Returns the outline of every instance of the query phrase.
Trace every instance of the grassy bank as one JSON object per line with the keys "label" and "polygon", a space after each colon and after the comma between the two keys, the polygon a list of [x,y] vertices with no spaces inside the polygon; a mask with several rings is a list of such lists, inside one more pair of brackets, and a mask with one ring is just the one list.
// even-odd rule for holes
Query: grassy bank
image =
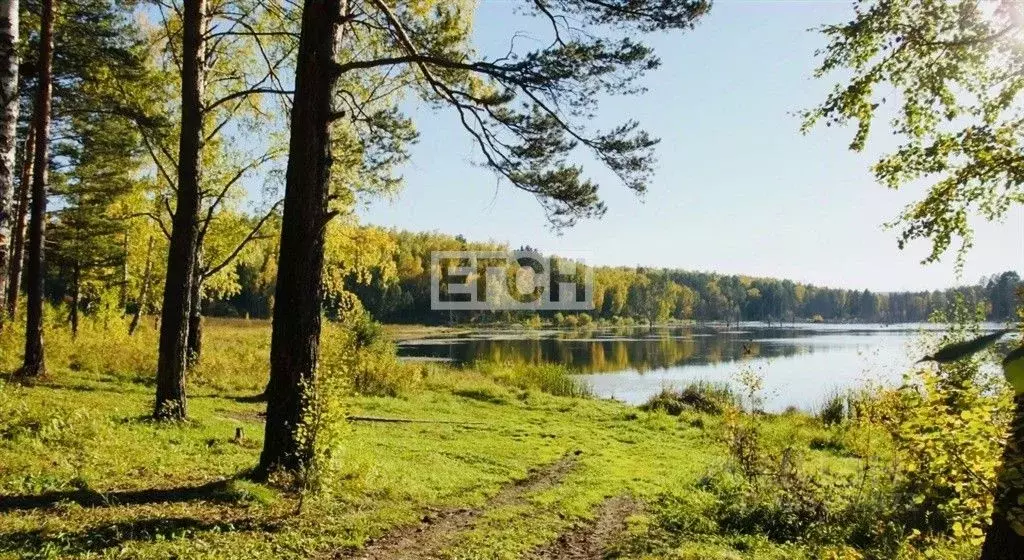
{"label": "grassy bank", "polygon": [[[389,377],[343,399],[349,420],[335,446],[339,466],[324,495],[311,499],[287,484],[257,485],[243,478],[256,462],[261,445],[263,405],[250,399],[263,389],[269,327],[212,322],[207,330],[206,355],[190,381],[190,421],[168,426],[150,422],[155,333],[148,329],[131,339],[112,326],[88,325],[76,341],[61,331],[48,332],[50,376],[33,386],[0,385],[0,557],[233,558],[595,558],[880,558],[879,540],[856,534],[849,528],[879,520],[870,500],[844,501],[857,487],[876,484],[861,458],[864,434],[799,413],[774,416],[744,414],[720,394],[711,396],[720,407],[690,406],[700,388],[680,392],[673,406],[650,406],[647,410],[592,398],[557,369],[492,365],[462,369],[388,362],[359,375]],[[9,372],[16,361],[17,333],[7,332],[0,342],[0,371]],[[970,550],[937,547],[947,557],[969,557]],[[332,332],[327,332],[325,363],[330,366]]]}

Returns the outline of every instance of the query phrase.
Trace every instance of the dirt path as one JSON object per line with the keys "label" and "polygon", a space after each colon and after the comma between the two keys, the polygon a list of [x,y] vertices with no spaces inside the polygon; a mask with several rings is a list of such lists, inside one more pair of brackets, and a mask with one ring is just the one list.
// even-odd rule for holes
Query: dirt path
{"label": "dirt path", "polygon": [[502,489],[497,495],[480,508],[469,508],[428,512],[419,524],[398,528],[379,539],[369,543],[361,550],[336,553],[333,558],[359,560],[423,560],[440,558],[440,552],[453,536],[470,528],[481,514],[490,509],[513,503],[521,499],[527,494],[558,484],[575,465],[575,455],[569,455],[554,463],[531,472],[528,477]]}
{"label": "dirt path", "polygon": [[535,551],[531,556],[531,560],[603,560],[607,548],[626,527],[625,519],[636,511],[637,505],[632,498],[625,496],[610,498],[602,504],[594,521],[561,535],[553,542]]}

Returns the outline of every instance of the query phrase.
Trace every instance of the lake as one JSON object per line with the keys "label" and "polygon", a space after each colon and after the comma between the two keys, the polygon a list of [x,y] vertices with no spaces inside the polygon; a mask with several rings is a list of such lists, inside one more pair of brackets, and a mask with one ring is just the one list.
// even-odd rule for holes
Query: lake
{"label": "lake", "polygon": [[[605,328],[586,330],[479,330],[453,336],[407,340],[399,343],[399,356],[405,359],[440,360],[461,364],[483,361],[526,363],[562,363],[578,371],[598,396],[639,405],[666,386],[682,386],[693,380],[737,382],[737,374],[749,369],[763,376],[765,408],[776,411],[792,405],[809,410],[815,409],[832,393],[869,382],[898,383],[913,363],[927,352],[922,344],[933,339],[942,327],[931,324],[874,325],[870,324],[804,324],[769,326],[762,323],[742,323],[737,326],[692,326]],[[985,326],[992,330],[1002,327],[994,324]]]}

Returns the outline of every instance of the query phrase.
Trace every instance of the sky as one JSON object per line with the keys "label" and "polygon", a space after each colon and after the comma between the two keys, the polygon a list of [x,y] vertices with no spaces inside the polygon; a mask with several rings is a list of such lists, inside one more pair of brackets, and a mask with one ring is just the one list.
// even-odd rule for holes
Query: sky
{"label": "sky", "polygon": [[[549,228],[540,205],[531,195],[497,181],[492,172],[480,167],[478,155],[452,112],[415,106],[409,108],[421,135],[404,170],[405,187],[394,199],[372,201],[359,211],[364,222],[387,227],[465,235],[467,239],[533,246],[547,253],[584,256],[590,264],[661,267],[785,278],[819,285],[883,291],[933,289],[978,281],[980,277],[1011,269],[1024,272],[1024,209],[1016,207],[1000,225],[976,220],[976,239],[961,277],[956,276],[952,252],[936,265],[919,264],[930,248],[924,241],[899,251],[896,231],[883,228],[907,203],[922,195],[922,188],[891,191],[875,183],[868,168],[891,143],[890,138],[874,138],[864,154],[847,150],[853,130],[819,128],[802,136],[797,112],[820,103],[832,82],[812,79],[816,49],[824,44],[822,37],[809,28],[852,18],[850,2],[754,1],[719,0],[695,30],[653,36],[650,40],[663,64],[643,81],[649,90],[641,96],[603,100],[596,120],[599,127],[634,118],[660,141],[658,169],[646,195],[639,198],[598,165],[588,164],[587,173],[601,184],[600,195],[609,208],[603,219],[584,221],[558,234]],[[524,24],[513,15],[513,3],[506,0],[481,0],[473,32],[482,54],[507,51],[509,37]]]}

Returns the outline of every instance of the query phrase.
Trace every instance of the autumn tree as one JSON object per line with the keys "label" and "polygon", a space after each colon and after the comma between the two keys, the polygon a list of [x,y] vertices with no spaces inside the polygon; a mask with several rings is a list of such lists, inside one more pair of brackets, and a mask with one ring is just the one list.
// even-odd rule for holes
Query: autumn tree
{"label": "autumn tree", "polygon": [[628,293],[628,308],[633,316],[645,320],[652,329],[654,324],[668,319],[675,307],[681,291],[680,286],[671,281],[667,274],[663,273],[648,274],[642,271],[630,286]]}
{"label": "autumn tree", "polygon": [[[878,181],[893,190],[921,182],[927,186],[927,195],[905,208],[892,226],[899,228],[899,247],[916,240],[927,240],[932,248],[925,262],[938,261],[955,242],[959,244],[957,260],[960,265],[973,242],[973,219],[998,220],[1024,201],[1024,111],[1021,101],[1024,88],[1024,17],[1017,2],[1003,0],[995,4],[961,0],[859,0],[851,21],[821,28],[829,43],[822,51],[817,76],[839,73],[843,78],[820,105],[806,112],[805,128],[819,123],[857,126],[850,149],[862,150],[871,138],[871,129],[879,118],[887,118],[900,144],[872,167]],[[1017,395],[1013,434],[1009,437],[995,500],[995,512],[983,546],[983,559],[1016,558],[1024,547],[1024,470],[1024,438],[1024,395]]]}
{"label": "autumn tree", "polygon": [[698,299],[698,295],[696,291],[685,285],[675,284],[679,288],[674,290],[675,294],[675,300],[673,304],[673,316],[678,319],[692,319]]}
{"label": "autumn tree", "polygon": [[[389,117],[349,107],[349,100],[336,87],[340,78],[353,73],[387,72],[392,86],[406,89],[452,111],[476,145],[482,160],[508,183],[537,197],[552,223],[566,227],[581,218],[600,216],[605,209],[597,194],[597,185],[567,158],[577,148],[589,150],[632,190],[643,193],[654,163],[654,140],[630,121],[603,132],[588,131],[586,123],[601,95],[636,93],[638,77],[658,65],[652,50],[633,38],[643,32],[690,28],[710,7],[703,1],[625,0],[563,0],[522,2],[522,10],[550,25],[551,43],[537,50],[489,58],[479,56],[470,44],[469,3],[427,0],[394,6],[381,0],[306,0],[303,4],[300,41],[295,66],[295,85],[271,352],[271,366],[265,439],[258,472],[265,474],[276,468],[295,470],[309,459],[310,449],[300,445],[298,433],[306,405],[302,388],[313,381],[318,363],[325,226],[331,218],[330,200],[332,123]],[[620,38],[596,34],[597,28],[624,32]]]}

